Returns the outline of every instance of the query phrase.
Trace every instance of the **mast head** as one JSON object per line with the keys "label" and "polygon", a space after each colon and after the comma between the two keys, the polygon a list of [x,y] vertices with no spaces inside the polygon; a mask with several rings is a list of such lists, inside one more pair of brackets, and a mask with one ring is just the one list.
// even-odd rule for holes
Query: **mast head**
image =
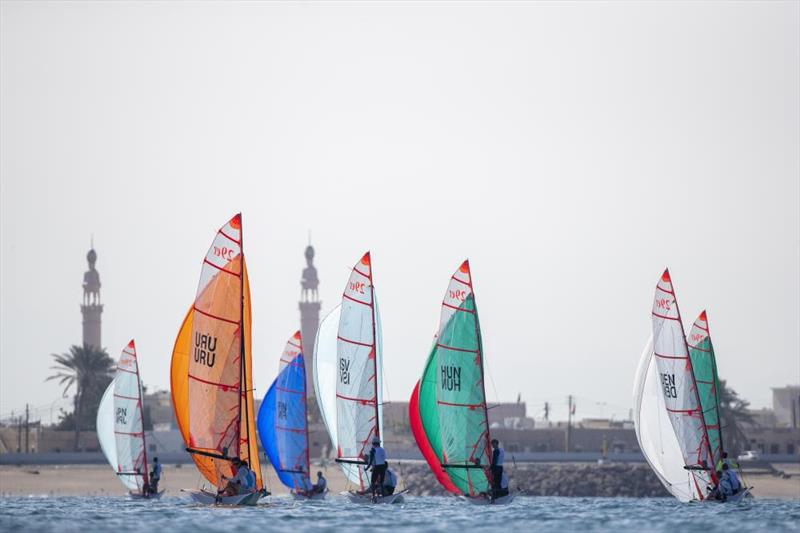
{"label": "mast head", "polygon": [[470,273],[470,269],[469,260],[467,259],[463,261],[464,262],[460,265],[459,270],[460,272],[468,274]]}
{"label": "mast head", "polygon": [[229,223],[232,228],[240,230],[241,229],[242,217],[242,213],[238,213],[232,217],[229,222]]}
{"label": "mast head", "polygon": [[661,277],[661,280],[667,283],[671,283],[671,279],[668,268],[667,267]]}
{"label": "mast head", "polygon": [[700,314],[698,318],[698,320],[705,322],[707,322],[707,317],[706,310],[703,310]]}
{"label": "mast head", "polygon": [[360,263],[366,266],[370,266],[371,262],[371,255],[370,251],[367,251],[362,257],[360,261]]}

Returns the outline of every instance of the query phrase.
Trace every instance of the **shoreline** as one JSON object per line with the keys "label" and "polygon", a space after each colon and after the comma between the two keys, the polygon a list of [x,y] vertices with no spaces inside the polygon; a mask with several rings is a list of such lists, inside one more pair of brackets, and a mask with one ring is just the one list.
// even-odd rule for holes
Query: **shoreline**
{"label": "shoreline", "polygon": [[[633,467],[621,464],[601,465],[552,463],[548,464],[526,464],[511,472],[512,486],[523,488],[529,496],[620,497],[648,497],[669,496],[647,466],[641,465]],[[127,492],[108,465],[1,465],[0,470],[0,498],[27,496],[61,497],[66,496],[125,496]],[[800,500],[800,465],[776,465],[792,477],[786,478],[769,474],[746,473],[746,483],[753,487],[756,499]],[[445,495],[426,465],[418,462],[393,461],[393,466],[398,474],[401,486],[405,485],[412,495]],[[192,464],[176,464],[166,463],[160,488],[166,489],[169,496],[181,496],[181,489],[198,488],[208,484]],[[336,464],[312,467],[312,479],[318,470],[324,473],[332,495],[352,488]],[[262,465],[262,471],[265,487],[276,496],[289,495],[289,490],[279,482],[272,468]],[[588,483],[587,480],[603,479],[603,483]]]}

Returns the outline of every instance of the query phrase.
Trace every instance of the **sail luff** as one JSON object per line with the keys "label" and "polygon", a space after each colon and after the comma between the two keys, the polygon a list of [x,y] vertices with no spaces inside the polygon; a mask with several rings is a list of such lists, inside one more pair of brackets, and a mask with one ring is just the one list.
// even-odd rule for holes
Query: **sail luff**
{"label": "sail luff", "polygon": [[[306,390],[307,384],[306,365],[303,364],[301,377],[304,390],[302,405],[303,405],[303,419],[305,422],[305,447],[306,471],[309,479],[311,478],[310,457],[310,439],[309,432],[308,409],[308,391]],[[305,362],[305,353],[303,347],[303,341],[301,332],[298,330],[296,334],[300,345],[300,352],[302,356]]]}
{"label": "sail luff", "polygon": [[[136,375],[138,386],[138,390],[139,398],[138,405],[140,417],[142,421],[142,435],[141,433],[143,452],[143,461],[144,471],[143,473],[145,485],[149,486],[149,472],[147,456],[147,449],[144,423],[143,404],[143,394],[138,357],[136,355]],[[134,341],[132,338],[131,343],[134,347],[134,354],[136,354]]]}

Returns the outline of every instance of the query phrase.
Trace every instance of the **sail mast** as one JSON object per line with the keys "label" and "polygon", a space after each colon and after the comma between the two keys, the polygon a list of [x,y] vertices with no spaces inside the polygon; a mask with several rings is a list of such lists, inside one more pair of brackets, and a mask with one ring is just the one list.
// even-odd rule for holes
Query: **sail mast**
{"label": "sail mast", "polygon": [[[481,383],[483,398],[483,408],[485,423],[485,434],[486,436],[484,444],[486,447],[486,454],[491,457],[490,450],[490,429],[488,419],[488,407],[486,398],[485,377],[482,343],[482,338],[478,316],[477,303],[474,289],[472,283],[472,273],[469,264],[468,258],[465,263],[469,272],[469,285],[473,300],[473,305],[475,312],[475,325],[476,337],[478,341],[478,355],[480,359]],[[488,478],[488,473],[485,468],[484,471]]]}
{"label": "sail mast", "polygon": [[[135,355],[136,361],[136,372],[137,386],[139,398],[138,405],[140,417],[142,421],[142,435],[141,433],[143,448],[143,465],[144,469],[143,476],[144,484],[149,486],[149,474],[147,456],[147,449],[145,433],[143,409],[143,397],[138,358],[138,354]],[[134,354],[137,354],[134,341],[132,338],[131,343],[133,347]]]}
{"label": "sail mast", "polygon": [[[244,314],[245,299],[244,286],[245,259],[243,241],[243,225],[241,213],[238,213],[239,227],[240,262],[241,266],[239,279],[240,283],[240,319],[239,323],[240,343],[240,357],[239,414],[240,418],[238,446],[239,458],[242,454],[241,449],[242,440],[241,433],[242,399],[247,392],[246,388],[247,384],[246,366]],[[244,406],[245,427],[247,442],[247,456],[248,464],[250,461],[250,449],[249,416],[247,409],[247,402],[245,397]]]}
{"label": "sail mast", "polygon": [[373,352],[373,366],[375,379],[373,380],[375,395],[375,436],[382,440],[380,424],[379,408],[378,401],[378,385],[377,383],[379,378],[377,364],[377,349],[378,345],[376,333],[376,321],[375,312],[376,302],[375,291],[372,274],[371,254],[369,250],[366,255],[369,259],[370,266],[369,271],[369,278],[371,293],[371,299],[372,303],[371,308]]}
{"label": "sail mast", "polygon": [[303,392],[303,404],[304,412],[303,416],[305,423],[305,434],[306,462],[307,474],[309,481],[311,480],[310,457],[310,445],[308,413],[307,401],[308,393],[307,388],[306,373],[305,356],[304,352],[302,335],[298,330],[298,336],[300,343],[300,352],[303,358],[302,376]]}

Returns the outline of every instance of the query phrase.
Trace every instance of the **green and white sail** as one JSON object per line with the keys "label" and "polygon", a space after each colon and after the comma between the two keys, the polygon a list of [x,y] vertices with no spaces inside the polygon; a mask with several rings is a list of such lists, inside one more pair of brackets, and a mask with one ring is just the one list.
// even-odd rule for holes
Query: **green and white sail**
{"label": "green and white sail", "polygon": [[720,461],[723,447],[720,419],[718,391],[720,391],[714,351],[710,336],[706,312],[704,309],[694,323],[687,342],[693,371],[705,423],[712,459],[708,464],[715,465]]}
{"label": "green and white sail", "polygon": [[[489,432],[484,385],[483,353],[479,321],[468,260],[464,262],[452,276],[441,306],[440,325],[419,386],[417,400],[419,419],[423,432],[414,432],[421,449],[434,452],[426,458],[443,486],[452,492],[454,488],[466,495],[473,496],[489,490],[491,457]],[[416,413],[412,413],[412,419],[416,419]]]}

